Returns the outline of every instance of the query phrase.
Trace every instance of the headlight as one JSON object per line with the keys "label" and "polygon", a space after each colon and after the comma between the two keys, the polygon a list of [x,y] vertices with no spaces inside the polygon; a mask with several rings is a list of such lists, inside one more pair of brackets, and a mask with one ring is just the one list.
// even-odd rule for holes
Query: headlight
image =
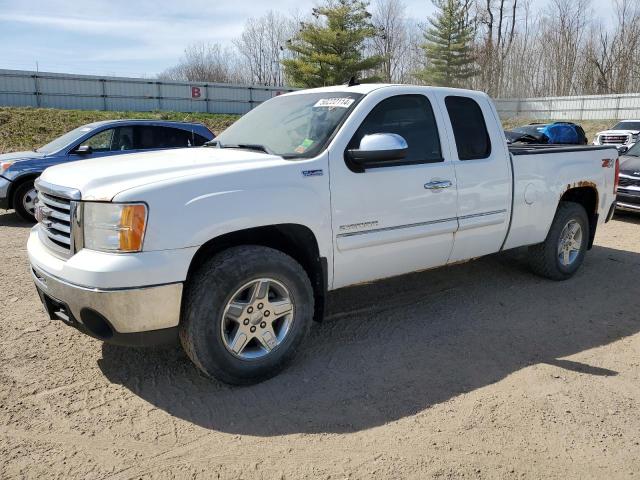
{"label": "headlight", "polygon": [[0,163],[0,174],[2,174],[11,167],[11,166],[15,161],[16,160],[11,160],[9,161],[5,161]]}
{"label": "headlight", "polygon": [[127,204],[107,203],[85,202],[83,206],[84,248],[108,252],[138,252],[142,249],[147,217],[147,207],[143,204]]}

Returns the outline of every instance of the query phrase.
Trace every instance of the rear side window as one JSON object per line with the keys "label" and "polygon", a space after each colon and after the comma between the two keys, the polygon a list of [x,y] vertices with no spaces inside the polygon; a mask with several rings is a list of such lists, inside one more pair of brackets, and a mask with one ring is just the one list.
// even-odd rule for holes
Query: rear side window
{"label": "rear side window", "polygon": [[168,127],[154,127],[156,147],[159,148],[171,148],[188,147],[193,145],[192,138],[192,134],[190,131]]}
{"label": "rear side window", "polygon": [[482,111],[477,102],[471,98],[458,96],[449,96],[445,98],[445,103],[452,126],[459,158],[461,160],[466,160],[481,159],[489,157],[491,150],[491,143]]}
{"label": "rear side window", "polygon": [[120,127],[116,129],[114,137],[113,146],[112,150],[117,151],[125,151],[132,150],[137,148],[134,143],[134,127],[129,126],[125,127]]}
{"label": "rear side window", "polygon": [[128,127],[132,143],[134,149],[142,150],[155,149],[161,149],[189,147],[194,145],[194,134],[190,131],[168,127],[147,125],[143,126]]}
{"label": "rear side window", "polygon": [[209,139],[198,134],[194,133],[193,136],[193,146],[201,146],[205,144],[205,143],[209,141]]}
{"label": "rear side window", "polygon": [[427,98],[422,95],[402,95],[388,98],[376,105],[363,122],[350,142],[348,148],[359,148],[361,139],[366,135],[378,133],[392,133],[400,135],[406,140],[408,147],[408,156],[399,163],[426,163],[443,161],[436,122],[431,105]]}

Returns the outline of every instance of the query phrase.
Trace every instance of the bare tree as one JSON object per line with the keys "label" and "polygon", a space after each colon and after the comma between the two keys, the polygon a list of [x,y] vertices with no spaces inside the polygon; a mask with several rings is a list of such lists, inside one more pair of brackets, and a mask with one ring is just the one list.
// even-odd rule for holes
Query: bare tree
{"label": "bare tree", "polygon": [[587,51],[588,61],[595,70],[592,72],[594,77],[593,93],[621,93],[638,89],[639,72],[637,66],[638,52],[640,48],[640,6],[636,1],[624,0],[614,0],[616,16],[616,22],[611,32],[601,28],[596,40],[590,41]]}
{"label": "bare tree", "polygon": [[250,18],[246,21],[244,29],[240,37],[234,40],[234,45],[244,60],[245,67],[249,73],[251,83],[266,85],[281,85],[285,82],[281,62],[287,54],[285,43],[293,35],[295,26],[294,21],[277,12],[271,11],[262,17],[256,18]]}
{"label": "bare tree", "polygon": [[399,74],[397,80],[401,83],[406,83],[413,84],[420,83],[415,73],[423,70],[427,65],[427,61],[422,46],[424,42],[424,32],[426,26],[412,19],[408,19],[405,23],[407,48],[400,63]]}
{"label": "bare tree", "polygon": [[524,0],[478,0],[476,4],[476,14],[475,21],[477,40],[477,50],[476,54],[481,67],[480,81],[485,91],[495,95],[503,90],[505,78],[505,64],[512,48],[516,35],[519,10],[523,9]]}
{"label": "bare tree", "polygon": [[406,56],[409,49],[407,21],[405,14],[406,7],[401,0],[376,0],[372,6],[372,23],[381,33],[372,39],[372,45],[373,53],[384,58],[378,74],[384,82],[391,82],[399,81],[406,74]]}
{"label": "bare tree", "polygon": [[196,43],[189,46],[185,49],[183,57],[177,65],[166,70],[159,75],[159,78],[164,79],[186,81],[204,81],[225,83],[242,82],[236,60],[237,56],[228,48],[224,48],[219,44]]}

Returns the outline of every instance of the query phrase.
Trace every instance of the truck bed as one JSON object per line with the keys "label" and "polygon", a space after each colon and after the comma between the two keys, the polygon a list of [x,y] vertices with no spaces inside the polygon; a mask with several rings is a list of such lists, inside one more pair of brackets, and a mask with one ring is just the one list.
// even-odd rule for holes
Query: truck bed
{"label": "truck bed", "polygon": [[513,206],[511,216],[511,226],[503,248],[510,248],[542,242],[545,238],[554,217],[558,202],[569,189],[583,188],[585,194],[592,194],[598,223],[602,223],[605,219],[611,204],[615,199],[614,186],[614,167],[618,154],[617,148],[590,145],[576,146],[525,145],[525,146],[509,147],[513,178]]}

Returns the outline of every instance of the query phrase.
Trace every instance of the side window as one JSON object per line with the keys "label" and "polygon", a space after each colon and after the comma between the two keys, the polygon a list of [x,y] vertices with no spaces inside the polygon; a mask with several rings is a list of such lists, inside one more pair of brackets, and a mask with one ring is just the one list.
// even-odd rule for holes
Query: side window
{"label": "side window", "polygon": [[115,131],[113,142],[113,146],[112,150],[117,151],[125,151],[134,149],[134,134],[134,127],[129,126],[127,127],[118,127]]}
{"label": "side window", "polygon": [[192,134],[190,131],[168,127],[154,127],[155,134],[156,148],[182,148],[192,146],[192,139],[191,141]]}
{"label": "side window", "polygon": [[158,143],[155,137],[155,131],[157,127],[149,126],[135,126],[134,129],[134,133],[133,137],[134,143],[134,148],[142,150],[160,148],[157,143]]}
{"label": "side window", "polygon": [[94,152],[103,152],[112,150],[112,142],[114,133],[114,129],[108,129],[100,132],[96,134],[82,142],[82,145],[90,146]]}
{"label": "side window", "polygon": [[195,133],[193,135],[193,146],[200,146],[204,145],[207,141],[210,141],[207,138]]}
{"label": "side window", "polygon": [[348,148],[358,148],[361,140],[365,135],[377,133],[392,133],[400,135],[406,140],[408,147],[408,156],[400,163],[430,163],[443,161],[436,121],[429,101],[424,95],[399,95],[383,100],[370,112],[357,131],[349,144]]}
{"label": "side window", "polygon": [[445,103],[452,126],[459,159],[464,160],[482,159],[489,157],[491,150],[491,143],[482,111],[477,102],[471,98],[458,96],[449,96],[445,98]]}

